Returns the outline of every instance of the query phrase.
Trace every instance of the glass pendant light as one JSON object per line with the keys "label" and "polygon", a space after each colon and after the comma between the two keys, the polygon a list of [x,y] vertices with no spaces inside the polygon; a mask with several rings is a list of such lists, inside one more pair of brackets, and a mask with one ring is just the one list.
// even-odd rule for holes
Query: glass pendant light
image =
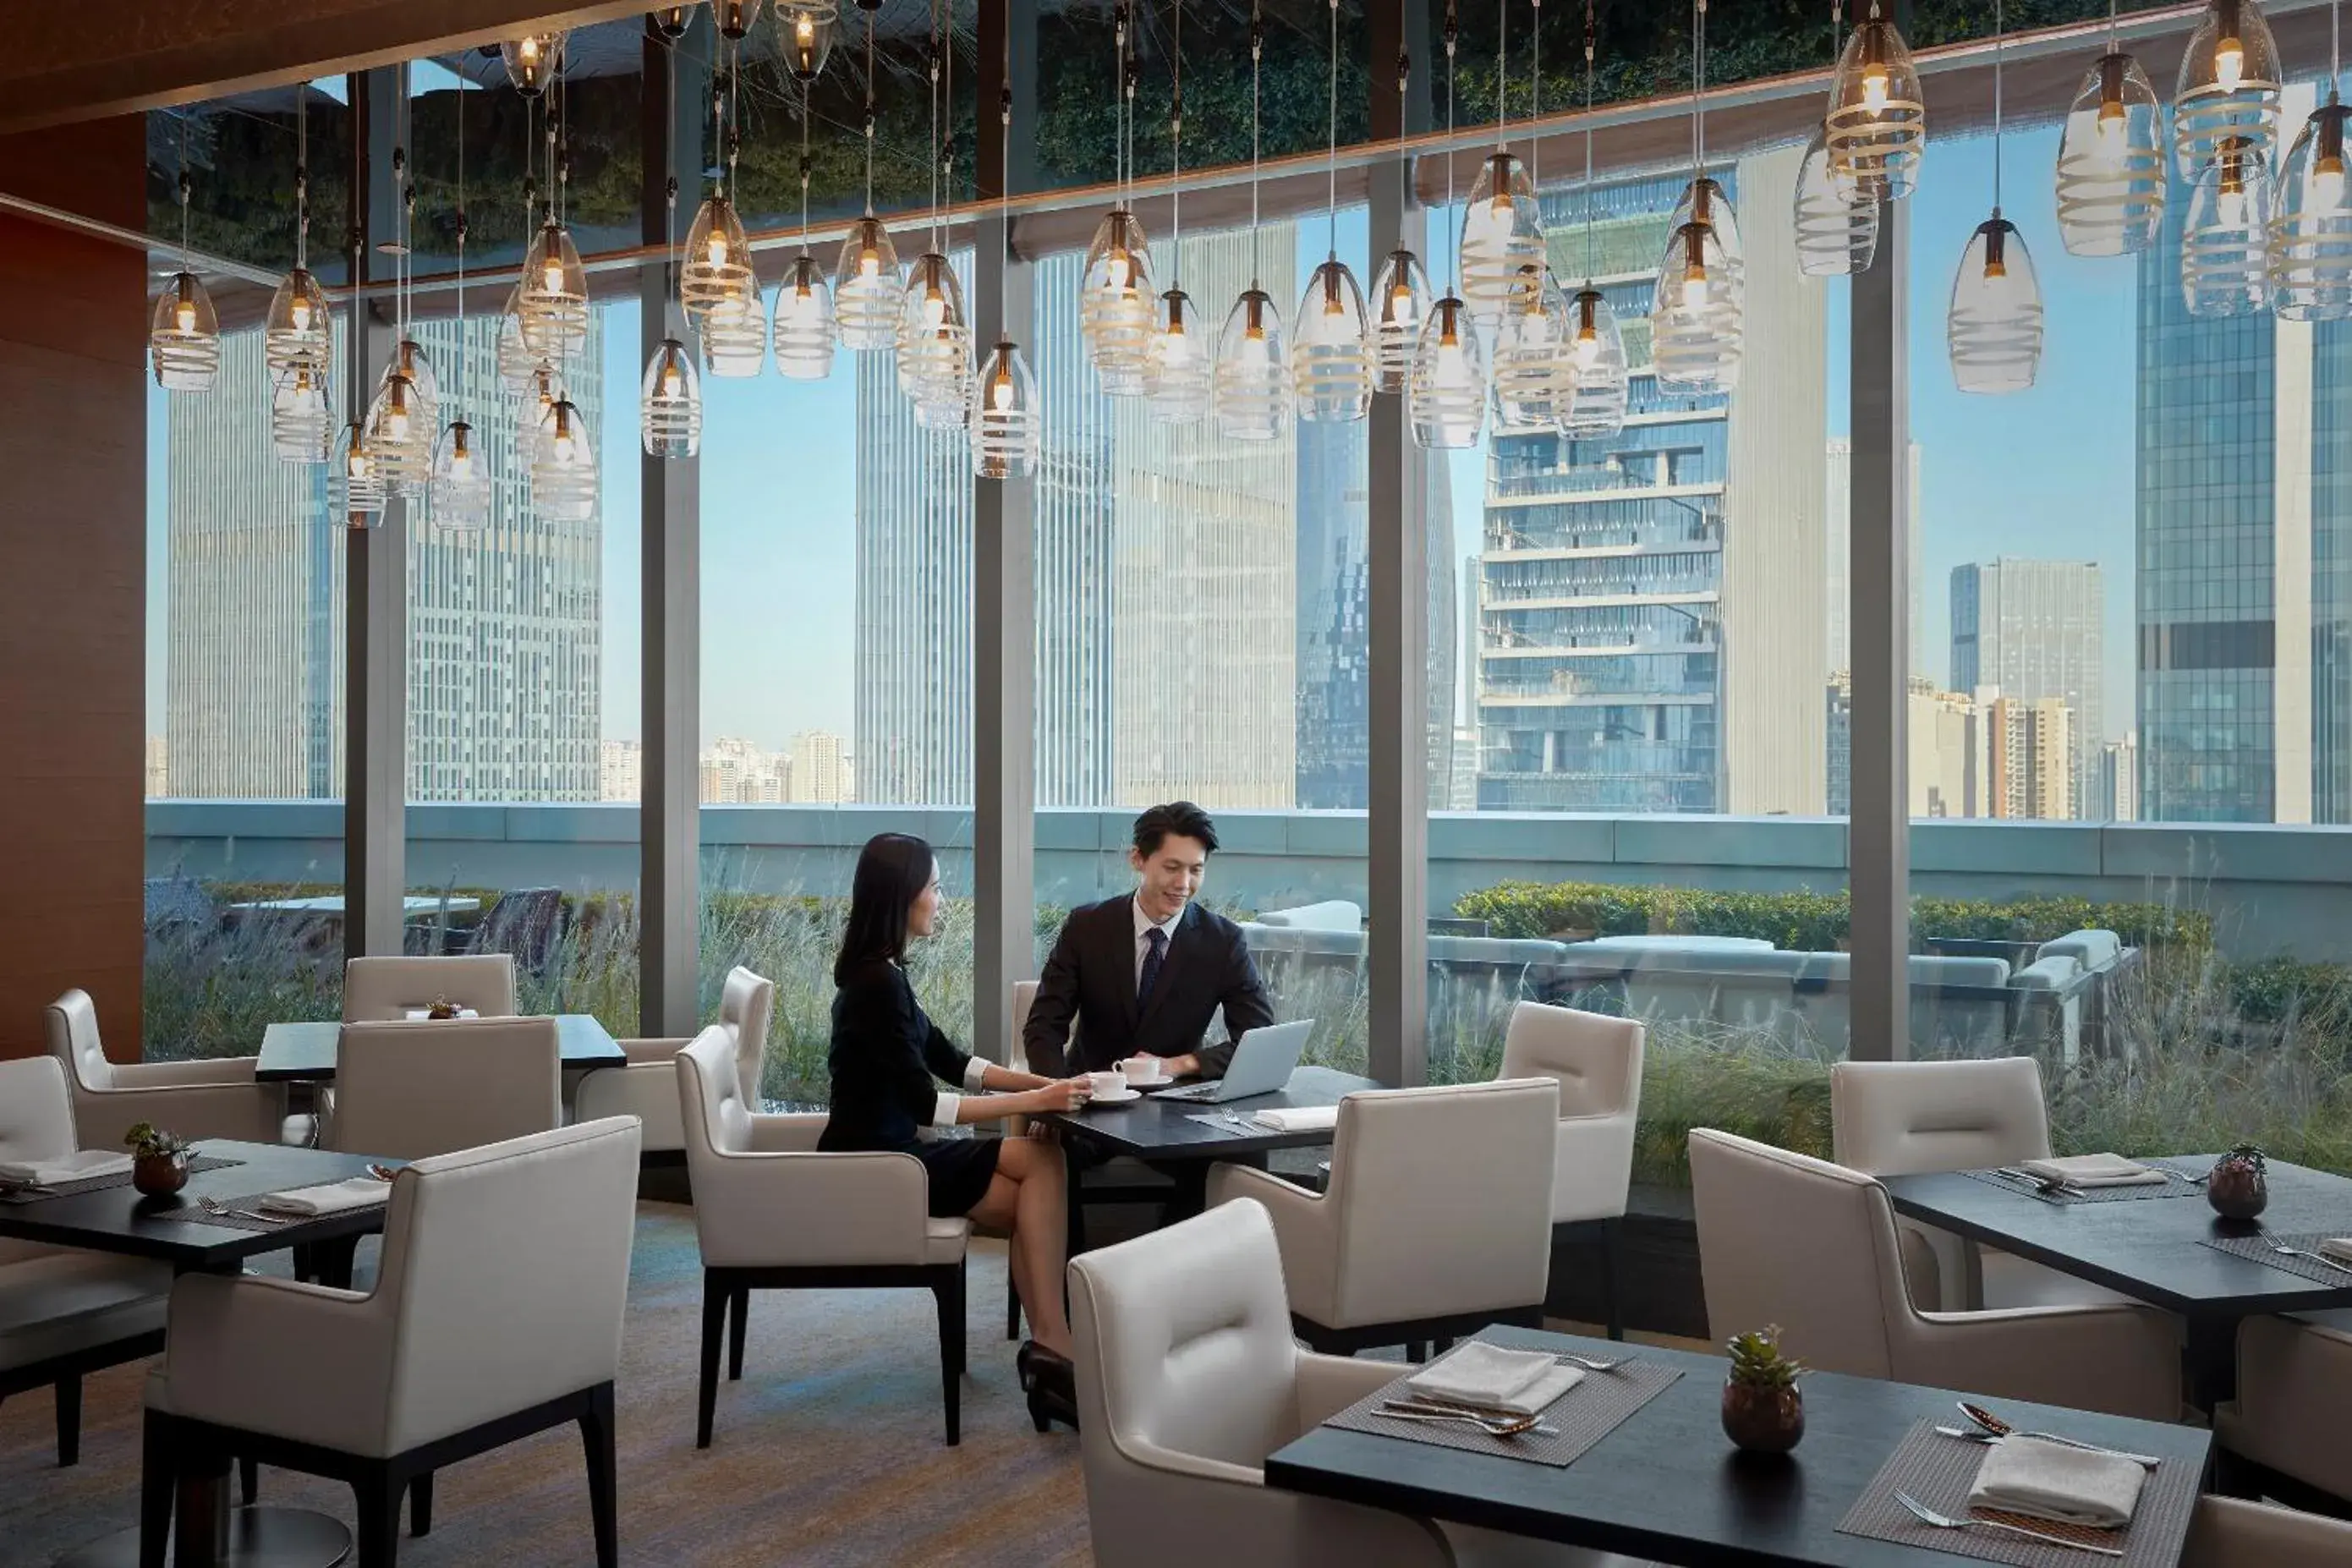
{"label": "glass pendant light", "polygon": [[[1829,152],[1826,121],[1815,131],[1801,160],[1793,198],[1792,217],[1801,270],[1807,276],[1848,276],[1867,270],[1874,258],[1879,231],[1878,203],[1874,199],[1864,199],[1851,173],[1833,166]],[[1843,0],[1832,0],[1832,37],[1833,58],[1837,54]]]}
{"label": "glass pendant light", "polygon": [[1965,251],[1955,279],[1948,313],[1948,349],[1957,388],[1965,393],[2000,395],[2030,389],[2036,377],[2043,346],[2044,310],[2032,261],[2021,234],[2001,214],[2004,5],[1996,0],[1993,74],[1993,202],[1991,216],[1978,227]]}
{"label": "glass pendant light", "polygon": [[732,203],[722,187],[714,191],[701,205],[689,229],[680,272],[679,302],[688,319],[697,322],[716,310],[739,304],[756,289],[748,238]]}
{"label": "glass pendant light", "polygon": [[[1369,304],[1377,393],[1402,395],[1407,391],[1413,356],[1432,301],[1429,281],[1422,261],[1414,252],[1402,246],[1386,256],[1374,276]],[[1400,100],[1400,127],[1407,123],[1402,105],[1410,88],[1410,55],[1401,47],[1397,60],[1397,85]],[[1399,155],[1400,201],[1403,209],[1411,209],[1411,159]]]}
{"label": "glass pendant light", "polygon": [[362,423],[346,424],[336,444],[336,454],[330,467],[329,498],[331,512],[342,516],[350,527],[370,527],[388,504],[388,490],[367,442]]}
{"label": "glass pendant light", "polygon": [[1279,307],[1259,284],[1259,181],[1262,148],[1262,65],[1264,37],[1262,0],[1253,0],[1250,38],[1252,67],[1252,284],[1235,300],[1221,332],[1212,382],[1212,406],[1219,434],[1231,440],[1271,442],[1285,434],[1289,419],[1292,387]]}
{"label": "glass pendant light", "polygon": [[802,100],[802,147],[800,165],[802,223],[802,245],[777,292],[771,326],[776,367],[784,378],[807,381],[824,380],[830,374],[835,351],[836,332],[831,289],[825,273],[807,247],[810,174],[808,89],[803,83]]}
{"label": "glass pendant light", "polygon": [[[963,426],[969,418],[971,338],[961,282],[944,252],[940,200],[940,184],[951,184],[951,156],[940,142],[937,127],[942,67],[950,41],[935,30],[931,54],[934,181],[930,231],[926,252],[917,259],[908,279],[897,338],[898,385],[912,404],[917,426],[929,429],[949,429]],[[946,99],[952,104],[951,75],[947,81]]]}
{"label": "glass pendant light", "polygon": [[408,377],[421,405],[437,426],[440,392],[437,377],[422,348],[412,336],[404,334],[395,347],[385,372],[386,377],[395,369]]}
{"label": "glass pendant light", "polygon": [[[1455,276],[1444,293],[1432,304],[1416,346],[1407,389],[1408,416],[1414,441],[1423,448],[1460,449],[1475,447],[1483,432],[1487,404],[1486,361],[1475,321],[1460,291],[1463,247],[1459,243],[1449,247]],[[1447,65],[1446,95],[1447,145],[1453,140],[1459,20],[1455,0],[1447,0],[1443,36]],[[1451,152],[1446,157],[1446,211],[1454,209]]]}
{"label": "glass pendant light", "polygon": [[545,517],[558,521],[584,521],[593,515],[597,498],[597,470],[594,443],[583,416],[568,396],[559,396],[542,416],[530,467],[531,505]]}
{"label": "glass pendant light", "polygon": [[2110,257],[2142,252],[2157,242],[2169,187],[2163,142],[2163,110],[2140,62],[2119,47],[2114,0],[2110,0],[2109,48],[2086,73],[2063,126],[2056,171],[2057,214],[2062,241],[2069,253],[2087,257]]}
{"label": "glass pendant light", "polygon": [[520,462],[527,472],[536,454],[540,433],[546,416],[562,395],[561,383],[553,367],[542,364],[534,371],[528,386],[520,400],[517,433]]}
{"label": "glass pendant light", "polygon": [[2181,60],[2173,110],[2175,163],[2183,181],[2196,182],[2230,142],[2241,155],[2253,154],[2268,168],[2277,147],[2282,69],[2274,41],[2257,0],[2210,0],[2207,11],[2189,42]]}
{"label": "glass pendant light", "polygon": [[1154,316],[1150,349],[1149,405],[1153,421],[1170,425],[1192,425],[1207,416],[1212,405],[1213,343],[1204,342],[1193,302],[1182,288],[1181,172],[1182,116],[1182,0],[1175,0],[1172,18],[1171,132],[1171,286],[1160,296]]}
{"label": "glass pendant light", "polygon": [[526,100],[541,97],[561,70],[568,36],[561,29],[502,42],[499,47],[510,83]]}
{"label": "glass pendant light", "polygon": [[1473,184],[1464,214],[1459,269],[1461,290],[1482,323],[1491,326],[1527,277],[1526,268],[1546,262],[1546,249],[1534,186],[1524,165],[1507,149],[1507,0],[1497,5],[1498,39],[1496,67],[1497,137],[1496,150],[1486,158]]}
{"label": "glass pendant light", "polygon": [[1578,377],[1574,354],[1575,323],[1566,299],[1549,268],[1533,268],[1512,293],[1498,321],[1490,370],[1494,421],[1499,433],[1556,429],[1571,408]]}
{"label": "glass pendant light", "polygon": [[1853,181],[1859,198],[1874,202],[1906,197],[1915,184],[1927,130],[1920,79],[1910,49],[1894,23],[1882,16],[1880,0],[1872,0],[1867,17],[1848,38],[1834,72],[1825,122],[1825,137],[1831,170],[1837,179]]}
{"label": "glass pendant light", "polygon": [[[432,522],[438,530],[470,533],[488,526],[492,489],[488,457],[461,407],[436,439],[431,452],[428,490]],[[457,82],[457,176],[455,218],[457,335],[460,346],[457,377],[459,402],[470,389],[470,350],[465,292],[467,222],[465,207],[465,79]],[[438,396],[425,358],[410,337],[404,336],[394,363],[417,383],[428,406],[437,409]],[[404,247],[413,227],[413,199],[404,204]]]}
{"label": "glass pendant light", "polygon": [[300,364],[278,374],[272,384],[271,430],[273,454],[280,462],[310,465],[329,461],[335,427],[329,399],[328,374],[325,369]]}
{"label": "glass pendant light", "polygon": [[585,273],[572,238],[558,216],[548,216],[525,257],[517,298],[517,312],[520,333],[529,350],[541,358],[559,358],[579,351],[586,341],[589,318]]}
{"label": "glass pendant light", "polygon": [[[1034,474],[1042,453],[1042,413],[1037,385],[1018,347],[1007,333],[1001,336],[972,383],[969,412],[971,459],[976,478],[991,480],[1023,479]],[[1013,95],[1008,84],[1000,97],[1000,171],[1009,170]],[[1000,235],[1009,251],[1012,240],[1008,179],[1000,179]],[[1013,79],[1009,36],[1004,60],[1004,81]]]}
{"label": "glass pendant light", "polygon": [[2212,163],[2203,170],[2191,192],[2183,224],[2181,273],[2184,303],[2189,314],[2200,317],[2225,317],[2254,313],[2270,308],[2269,230],[2272,188],[2266,160],[2249,142],[2225,140]]}
{"label": "glass pendant light", "polygon": [[1294,319],[1290,359],[1298,417],[1306,422],[1341,423],[1364,419],[1369,413],[1375,375],[1374,353],[1364,300],[1353,273],[1337,256],[1337,108],[1339,54],[1339,0],[1329,0],[1330,40],[1328,107],[1328,258],[1311,275]]}
{"label": "glass pendant light", "polygon": [[728,193],[738,186],[737,171],[740,150],[740,33],[729,36],[725,89],[713,93],[714,126],[725,153],[723,174],[690,225],[678,280],[681,312],[698,328],[705,369],[713,376],[730,379],[754,378],[764,367],[769,337],[769,322],[745,232]]}
{"label": "glass pendant light", "polygon": [[1135,92],[1129,53],[1131,16],[1128,0],[1118,0],[1114,8],[1115,76],[1117,104],[1115,204],[1098,224],[1086,256],[1079,290],[1079,323],[1089,363],[1094,366],[1106,395],[1143,396],[1150,390],[1151,342],[1155,300],[1148,238],[1127,201],[1129,118]]}
{"label": "glass pendant light", "polygon": [[508,390],[519,395],[528,390],[532,374],[543,361],[530,350],[523,335],[517,303],[520,294],[519,281],[510,291],[501,315],[496,348],[497,375]]}
{"label": "glass pendant light", "polygon": [[719,34],[731,44],[738,44],[746,37],[758,19],[765,0],[712,0],[714,19]]}
{"label": "glass pendant light", "polygon": [[[641,385],[640,409],[641,446],[646,456],[670,460],[694,458],[698,451],[702,423],[700,376],[677,330],[670,330],[651,353]],[[681,259],[677,242],[676,217],[678,188],[676,145],[673,138],[669,149],[670,166],[667,177],[665,237],[670,275],[664,294],[674,299]],[[674,49],[667,54],[666,103],[668,118],[674,121],[676,98],[676,57]]]}
{"label": "glass pendant light", "polygon": [[770,329],[763,299],[755,288],[746,297],[730,300],[703,316],[698,335],[704,368],[708,374],[724,379],[747,379],[758,376],[765,367]]}
{"label": "glass pendant light", "polygon": [[295,181],[297,253],[295,267],[276,285],[265,321],[264,342],[266,367],[275,379],[299,369],[323,372],[331,357],[331,321],[325,292],[307,267],[308,209],[307,199],[307,101],[308,83],[297,88],[297,162]]}
{"label": "glass pendant light", "polygon": [[435,430],[434,419],[409,378],[395,370],[386,378],[369,406],[364,424],[365,443],[382,479],[400,494],[413,494],[429,481]]}
{"label": "glass pendant light", "polygon": [[1597,37],[1594,0],[1586,0],[1584,44],[1586,130],[1583,198],[1586,263],[1584,285],[1570,302],[1575,326],[1570,352],[1576,367],[1576,387],[1569,408],[1561,421],[1562,434],[1573,439],[1612,440],[1622,431],[1628,401],[1629,368],[1620,324],[1613,308],[1593,280],[1598,271],[1597,220],[1591,116],[1595,88]]}
{"label": "glass pendant light", "polygon": [[832,48],[838,20],[838,8],[834,0],[780,0],[777,14],[784,60],[792,76],[804,89],[820,76]]}
{"label": "glass pendant light", "polygon": [[904,278],[890,234],[873,211],[873,174],[877,115],[875,93],[875,15],[879,4],[860,2],[866,16],[866,94],[865,108],[865,211],[845,237],[834,275],[834,302],[837,336],[842,346],[858,353],[877,353],[894,348],[904,299]]}
{"label": "glass pendant light", "polygon": [[188,161],[188,110],[181,110],[181,163],[177,182],[182,233],[183,263],[159,293],[151,320],[150,348],[152,370],[157,384],[169,392],[209,392],[217,378],[222,351],[217,317],[208,293],[194,272],[188,238],[191,183]]}
{"label": "glass pendant light", "polygon": [[663,37],[674,42],[685,36],[690,25],[695,5],[688,4],[657,6],[652,14],[656,29]]}
{"label": "glass pendant light", "polygon": [[2327,100],[2310,116],[2287,155],[2279,178],[2270,226],[2272,303],[2280,319],[2308,321],[2336,321],[2352,315],[2352,212],[2347,205],[2346,156],[2347,121],[2352,113],[2340,100],[2340,37],[2337,5],[2331,1],[2331,67]]}
{"label": "glass pendant light", "polygon": [[1705,174],[1704,103],[1706,0],[1694,0],[1694,178],[1676,210],[1653,294],[1651,315],[1654,368],[1662,390],[1688,394],[1728,393],[1737,387],[1744,355],[1744,271],[1735,216],[1719,185]]}

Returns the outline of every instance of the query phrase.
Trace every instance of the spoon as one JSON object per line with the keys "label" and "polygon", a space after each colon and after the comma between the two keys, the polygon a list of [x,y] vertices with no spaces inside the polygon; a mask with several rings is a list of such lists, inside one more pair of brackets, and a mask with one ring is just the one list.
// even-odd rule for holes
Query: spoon
{"label": "spoon", "polygon": [[2163,1463],[2159,1457],[2118,1450],[2047,1432],[2021,1431],[1980,1405],[1963,1400],[1957,1403],[1961,1412],[1993,1438],[2017,1436],[2056,1444],[2060,1446],[2130,1460],[2152,1469]]}

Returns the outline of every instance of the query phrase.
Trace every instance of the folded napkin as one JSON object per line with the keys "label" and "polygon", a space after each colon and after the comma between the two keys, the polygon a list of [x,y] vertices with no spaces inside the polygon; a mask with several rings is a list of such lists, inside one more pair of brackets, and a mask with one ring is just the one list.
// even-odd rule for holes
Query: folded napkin
{"label": "folded napkin", "polygon": [[1472,1340],[1406,1380],[1406,1386],[1413,1395],[1436,1402],[1521,1415],[1537,1415],[1575,1386],[1584,1374],[1580,1368],[1562,1363],[1545,1352],[1513,1350]]}
{"label": "folded napkin", "polygon": [[310,1216],[319,1216],[385,1203],[392,1193],[392,1184],[364,1174],[339,1182],[268,1194],[257,1201],[256,1207],[266,1211]]}
{"label": "folded napkin", "polygon": [[0,1183],[51,1186],[72,1181],[118,1174],[131,1170],[133,1157],[127,1152],[117,1152],[97,1150],[83,1150],[45,1160],[0,1163]]}
{"label": "folded napkin", "polygon": [[[404,1010],[404,1019],[411,1021],[429,1020],[432,1010],[428,1007],[412,1007]],[[479,1016],[476,1009],[468,1007],[458,1007],[456,1014],[457,1018],[474,1018]]]}
{"label": "folded napkin", "polygon": [[2019,1168],[2040,1180],[2056,1182],[2070,1187],[2084,1188],[2166,1184],[2171,1179],[2166,1173],[2109,1152],[2054,1159],[2021,1161]]}
{"label": "folded napkin", "polygon": [[1336,1128],[1338,1106],[1322,1107],[1266,1109],[1255,1113],[1255,1121],[1275,1131],[1286,1132],[1331,1131]]}
{"label": "folded napkin", "polygon": [[2343,1263],[2352,1264],[2352,1237],[2324,1239],[2320,1242],[2315,1249],[2324,1256]]}
{"label": "folded napkin", "polygon": [[1988,1447],[1968,1500],[1969,1506],[2063,1523],[2116,1530],[2129,1523],[2147,1473],[2136,1460],[2013,1435]]}

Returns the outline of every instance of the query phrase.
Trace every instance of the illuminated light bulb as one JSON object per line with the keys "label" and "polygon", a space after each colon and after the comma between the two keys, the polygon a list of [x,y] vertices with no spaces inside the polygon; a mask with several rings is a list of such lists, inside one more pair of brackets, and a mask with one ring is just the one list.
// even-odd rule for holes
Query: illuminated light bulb
{"label": "illuminated light bulb", "polygon": [[837,334],[841,346],[861,353],[886,351],[895,346],[904,299],[904,285],[895,247],[884,225],[870,216],[856,222],[845,239],[835,271],[834,301]]}
{"label": "illuminated light bulb", "polygon": [[274,290],[264,324],[265,361],[272,374],[281,374],[304,367],[323,373],[331,350],[331,321],[323,290],[308,269],[297,267],[280,279]]}
{"label": "illuminated light bulb", "polygon": [[689,230],[678,281],[678,303],[692,324],[719,309],[731,310],[755,299],[759,288],[749,263],[750,245],[735,205],[727,195],[715,193],[700,205]]}
{"label": "illuminated light bulb", "polygon": [[776,296],[772,324],[772,339],[778,372],[790,380],[820,381],[830,374],[836,346],[836,330],[832,295],[824,273],[813,256],[804,251],[796,257]]}
{"label": "illuminated light bulb", "polygon": [[1872,201],[1906,197],[1916,183],[1926,138],[1926,109],[1917,68],[1906,41],[1873,0],[1867,17],[1849,36],[1839,58],[1824,120],[1824,138],[1829,171],[1842,188],[1851,188],[1857,198]]}
{"label": "illuminated light bulb", "polygon": [[1377,365],[1376,391],[1399,395],[1407,390],[1413,357],[1433,296],[1420,259],[1412,250],[1401,248],[1389,254],[1374,279],[1372,288],[1373,313],[1371,327]]}
{"label": "illuminated light bulb", "polygon": [[2242,42],[2235,37],[2222,38],[2216,46],[2214,55],[2215,83],[2224,91],[2234,91],[2242,85],[2244,75],[2245,56]]}
{"label": "illuminated light bulb", "polygon": [[368,408],[365,423],[366,448],[382,478],[397,494],[414,495],[429,481],[433,458],[433,434],[429,423],[420,416],[420,400],[415,383],[401,371],[396,359]]}
{"label": "illuminated light bulb", "polygon": [[1131,212],[1120,205],[1108,212],[1097,226],[1086,256],[1079,289],[1079,325],[1088,358],[1108,396],[1143,396],[1150,392],[1150,339],[1156,313],[1148,242],[1143,227]]}
{"label": "illuminated light bulb", "polygon": [[353,528],[366,528],[385,508],[389,495],[373,457],[367,446],[362,424],[356,422],[345,426],[330,468],[328,491],[331,511]]}
{"label": "illuminated light bulb", "polygon": [[2104,54],[2084,75],[2063,128],[2055,172],[2057,214],[2062,240],[2069,253],[2088,257],[2111,257],[2142,252],[2156,243],[2168,199],[2164,112],[2142,66],[2127,53]]}
{"label": "illuminated light bulb", "polygon": [[2095,153],[2103,164],[2111,169],[2119,168],[2128,147],[2127,111],[2119,99],[2110,99],[2102,102],[2095,121],[2094,146]]}
{"label": "illuminated light bulb", "polygon": [[641,397],[641,444],[647,456],[671,460],[694,457],[698,451],[703,420],[698,374],[684,343],[675,337],[666,337],[651,353]]}
{"label": "illuminated light bulb", "polygon": [[499,48],[510,82],[524,98],[536,98],[542,94],[551,79],[561,69],[567,35],[561,30],[501,42]]}
{"label": "illuminated light bulb", "polygon": [[589,321],[586,275],[576,247],[565,227],[551,218],[542,224],[525,258],[514,307],[529,353],[539,359],[559,359],[584,347]]}
{"label": "illuminated light bulb", "polygon": [[1862,84],[1864,107],[1871,114],[1879,114],[1885,111],[1890,100],[1888,72],[1884,64],[1874,62],[1864,73]]}
{"label": "illuminated light bulb", "polygon": [[1219,433],[1228,439],[1255,442],[1276,440],[1289,426],[1294,388],[1285,351],[1286,328],[1278,306],[1261,288],[1252,287],[1238,297],[1223,325],[1213,375],[1212,402]]}
{"label": "illuminated light bulb", "polygon": [[838,10],[835,0],[807,0],[803,3],[779,5],[778,14],[785,34],[783,41],[787,65],[794,79],[804,86],[817,79],[830,53]]}
{"label": "illuminated light bulb", "polygon": [[1425,448],[1464,448],[1476,446],[1484,428],[1487,405],[1485,355],[1468,304],[1451,292],[1433,302],[1417,344],[1408,394],[1408,411],[1415,442]]}
{"label": "illuminated light bulb", "polygon": [[1598,362],[1601,353],[1601,345],[1597,335],[1589,325],[1580,328],[1574,342],[1574,358],[1580,371],[1589,370]]}
{"label": "illuminated light bulb", "polygon": [[1036,384],[1017,347],[1007,338],[997,342],[974,382],[970,416],[973,473],[980,479],[1000,480],[1027,477],[1034,472],[1042,451],[1042,424]]}
{"label": "illuminated light bulb", "polygon": [[2270,162],[2275,159],[2279,138],[2278,111],[2284,71],[2275,43],[2257,0],[2211,0],[2182,54],[2172,118],[2176,165],[2183,181],[2192,184],[2231,141]]}
{"label": "illuminated light bulb", "polygon": [[1704,310],[1708,302],[1708,279],[1703,258],[1695,252],[1685,268],[1681,285],[1682,301],[1685,310]]}
{"label": "illuminated light bulb", "polygon": [[197,314],[194,304],[191,300],[182,300],[175,304],[173,313],[175,329],[184,333],[193,332],[196,329]]}
{"label": "illuminated light bulb", "polygon": [[1525,165],[1509,153],[1496,152],[1484,159],[1465,208],[1459,254],[1460,291],[1482,322],[1492,324],[1519,288],[1529,267],[1541,267],[1546,261],[1545,240],[1533,188]]}

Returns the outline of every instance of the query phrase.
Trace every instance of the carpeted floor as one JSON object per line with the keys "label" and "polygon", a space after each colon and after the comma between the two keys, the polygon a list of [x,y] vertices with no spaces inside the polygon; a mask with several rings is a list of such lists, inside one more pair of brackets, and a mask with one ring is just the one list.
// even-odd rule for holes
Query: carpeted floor
{"label": "carpeted floor", "polygon": [[[744,1381],[721,1384],[713,1447],[692,1447],[700,1267],[688,1211],[649,1202],[640,1205],[619,1396],[620,1536],[625,1562],[661,1565],[965,1564],[1028,1568],[1091,1563],[1076,1438],[1064,1427],[1042,1437],[1030,1427],[1004,1338],[1003,1246],[975,1242],[969,1289],[969,1356],[960,1447],[943,1446],[932,1299],[926,1291],[754,1293]],[[0,1405],[0,1564],[27,1568],[136,1521],[141,1364],[89,1380],[81,1464],[63,1472],[55,1467],[52,1400],[43,1393]],[[583,1460],[576,1432],[562,1428],[457,1466],[437,1478],[433,1532],[401,1545],[405,1568],[521,1568],[593,1562]],[[262,1498],[353,1519],[348,1489],[265,1468]],[[372,1275],[372,1242],[362,1251],[362,1285]]]}

